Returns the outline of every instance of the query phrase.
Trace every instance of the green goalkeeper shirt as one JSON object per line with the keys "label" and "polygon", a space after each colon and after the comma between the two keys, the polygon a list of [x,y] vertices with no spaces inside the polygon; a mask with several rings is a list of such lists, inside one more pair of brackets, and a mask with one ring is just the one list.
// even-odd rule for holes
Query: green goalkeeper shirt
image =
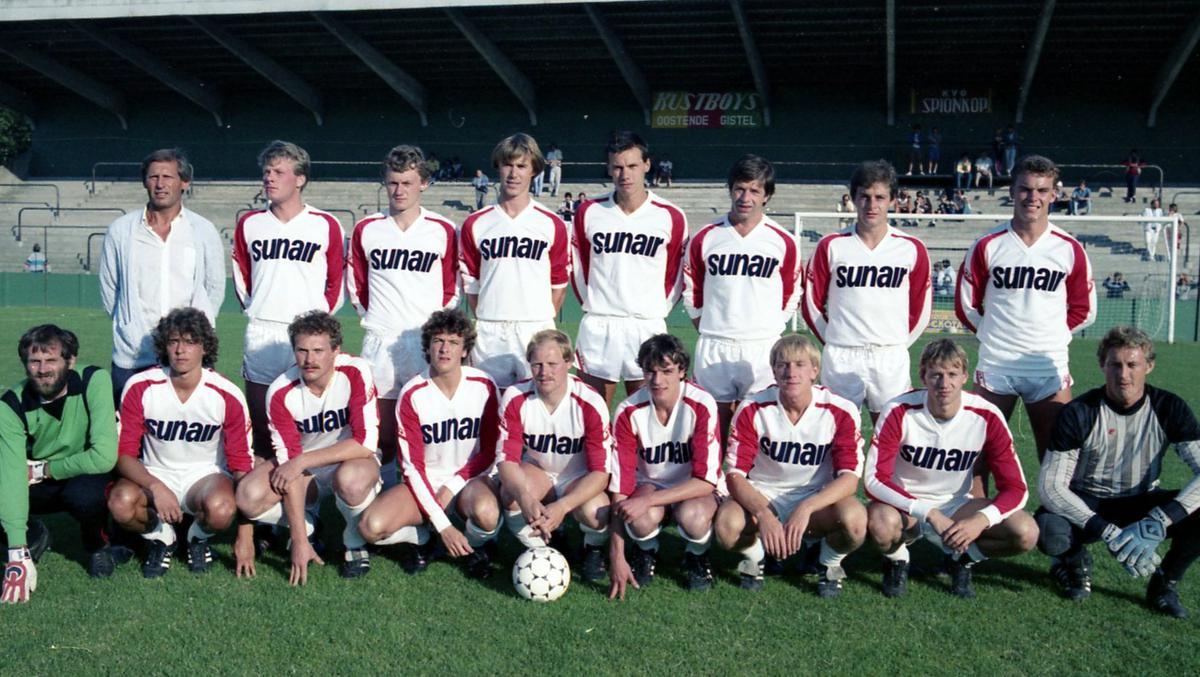
{"label": "green goalkeeper shirt", "polygon": [[117,434],[110,375],[104,370],[94,369],[86,387],[79,371],[68,372],[66,396],[45,404],[26,381],[4,395],[0,407],[0,523],[7,535],[10,548],[25,545],[29,505],[27,460],[47,461],[51,479],[61,480],[83,475],[111,472],[117,460]]}

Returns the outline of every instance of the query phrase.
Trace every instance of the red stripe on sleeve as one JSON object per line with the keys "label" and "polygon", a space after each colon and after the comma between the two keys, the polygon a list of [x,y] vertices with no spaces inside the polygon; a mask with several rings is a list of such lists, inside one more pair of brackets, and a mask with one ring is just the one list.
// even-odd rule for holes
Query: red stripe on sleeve
{"label": "red stripe on sleeve", "polygon": [[788,310],[796,292],[796,287],[800,279],[802,271],[798,254],[798,248],[795,240],[789,233],[773,226],[772,230],[782,238],[785,248],[785,252],[780,272],[782,287],[781,310]]}
{"label": "red stripe on sleeve", "polygon": [[703,240],[708,233],[712,231],[714,224],[704,228],[692,238],[687,250],[687,256],[684,263],[684,273],[690,286],[691,302],[692,308],[699,309],[703,308],[704,298],[705,266],[703,259]]}
{"label": "red stripe on sleeve", "polygon": [[1055,235],[1067,241],[1071,246],[1073,254],[1073,262],[1071,270],[1066,279],[1067,311],[1067,324],[1069,329],[1073,331],[1082,326],[1089,324],[1094,315],[1093,297],[1094,281],[1091,276],[1087,256],[1079,242],[1054,231]]}
{"label": "red stripe on sleeve", "polygon": [[550,269],[550,284],[554,287],[563,287],[570,281],[570,253],[569,249],[570,237],[566,224],[557,214],[541,209],[537,210],[551,220],[553,228],[553,240],[550,247],[549,257]]}
{"label": "red stripe on sleeve", "polygon": [[[885,486],[903,496],[910,498],[915,498],[895,482],[893,476],[903,434],[903,420],[907,412],[915,407],[908,404],[899,404],[892,408],[888,415],[876,434],[872,444],[876,450],[875,479]],[[868,498],[875,500],[881,500],[868,492]]]}
{"label": "red stripe on sleeve", "polygon": [[134,458],[140,458],[144,431],[145,412],[143,399],[146,391],[152,385],[164,383],[166,381],[154,381],[147,379],[136,382],[127,388],[121,400],[120,415],[120,433],[118,443],[118,455]]}
{"label": "red stripe on sleeve", "polygon": [[350,271],[347,277],[352,286],[351,292],[354,296],[358,306],[365,312],[369,309],[369,297],[368,274],[369,262],[362,242],[363,232],[369,224],[377,219],[369,219],[361,222],[355,227],[352,237],[349,264]]}
{"label": "red stripe on sleeve", "polygon": [[666,266],[664,284],[665,298],[669,301],[673,298],[680,283],[685,248],[688,241],[686,219],[681,211],[669,205],[653,202],[653,204],[666,210],[670,215],[672,224],[671,234],[666,253]]}
{"label": "red stripe on sleeve", "polygon": [[577,283],[573,277],[573,290],[578,300],[583,302],[583,293],[586,289],[588,283],[590,271],[590,244],[587,239],[585,221],[586,213],[594,203],[590,201],[582,204],[579,211],[574,215],[572,224],[573,234],[572,241],[576,267],[580,278]]}
{"label": "red stripe on sleeve", "polygon": [[446,245],[441,261],[442,273],[443,295],[442,307],[447,307],[457,295],[457,285],[458,247],[457,234],[453,225],[444,221],[430,219],[442,226],[445,231]]}
{"label": "red stripe on sleeve", "polygon": [[[426,489],[429,497],[436,502],[436,493],[428,481],[425,466],[425,448],[420,419],[413,403],[413,395],[421,389],[427,386],[427,382],[410,389],[404,394],[397,407],[397,415],[399,424],[397,428],[398,435],[403,437],[403,443],[398,445],[399,450],[404,454],[408,464],[402,464],[405,468],[405,477],[407,485],[414,486],[418,483]],[[430,513],[430,506],[425,505],[421,498],[423,492],[411,491],[423,516],[428,520]],[[415,472],[415,477],[407,470],[410,466]]]}
{"label": "red stripe on sleeve", "polygon": [[589,472],[607,472],[607,451],[605,442],[608,432],[606,424],[595,406],[573,392],[571,397],[580,408],[584,424],[584,444]]}
{"label": "red stripe on sleeve", "polygon": [[245,223],[250,216],[261,213],[261,209],[244,214],[239,220],[235,229],[232,257],[234,264],[234,273],[236,278],[240,278],[241,285],[236,284],[237,280],[235,279],[235,291],[243,309],[249,305],[252,294],[252,281],[251,260],[246,239]]}
{"label": "red stripe on sleeve", "polygon": [[482,215],[487,213],[494,207],[488,207],[469,216],[460,230],[459,257],[463,274],[478,280],[480,273],[480,256],[475,238],[474,230],[475,224]]}
{"label": "red stripe on sleeve", "polygon": [[711,482],[710,474],[719,463],[719,445],[714,444],[715,421],[709,409],[700,401],[684,397],[684,403],[693,411],[695,422],[691,440],[693,453],[692,464],[692,477]]}
{"label": "red stripe on sleeve", "polygon": [[487,378],[467,377],[467,381],[481,384],[487,390],[488,394],[481,417],[481,428],[478,448],[470,457],[465,465],[456,473],[465,480],[469,480],[488,471],[494,465],[496,454],[496,444],[499,424],[498,399],[494,382]]}
{"label": "red stripe on sleeve", "polygon": [[910,333],[919,328],[922,318],[926,316],[926,308],[930,301],[931,283],[931,269],[929,257],[927,250],[922,243],[914,238],[904,238],[910,241],[916,252],[916,258],[909,275],[909,300],[908,329]]}
{"label": "red stripe on sleeve", "polygon": [[349,403],[349,418],[353,439],[360,444],[364,444],[367,436],[366,423],[366,415],[363,411],[369,406],[375,406],[368,394],[364,380],[358,369],[348,365],[335,367],[337,371],[347,379],[350,388]]}
{"label": "red stripe on sleeve", "polygon": [[1012,437],[1005,422],[991,410],[977,407],[963,406],[965,410],[970,411],[983,418],[986,423],[986,433],[983,450],[990,471],[996,479],[997,492],[992,502],[1002,516],[1006,516],[1024,504],[1028,496],[1028,488],[1014,448]]}
{"label": "red stripe on sleeve", "polygon": [[[805,299],[802,305],[802,315],[806,324],[819,341],[825,342],[821,328],[828,323],[828,300],[831,275],[829,260],[831,253],[831,241],[839,235],[833,234],[821,239],[809,261],[805,281]],[[818,323],[818,315],[822,322]]]}
{"label": "red stripe on sleeve", "polygon": [[336,310],[341,297],[341,292],[344,282],[345,263],[344,236],[339,222],[331,215],[321,213],[329,224],[326,258],[327,269],[326,274],[325,299],[331,313]]}
{"label": "red stripe on sleeve", "polygon": [[245,406],[235,395],[212,383],[205,384],[220,395],[224,406],[224,417],[222,426],[225,457],[227,469],[233,472],[249,472],[254,468],[249,443],[250,423],[247,416]]}
{"label": "red stripe on sleeve", "polygon": [[521,408],[528,397],[525,393],[521,393],[510,400],[502,415],[501,424],[501,433],[497,453],[502,454],[505,461],[519,464],[522,460],[524,447],[523,424],[521,417]]}
{"label": "red stripe on sleeve", "polygon": [[630,496],[636,488],[636,472],[640,441],[633,429],[632,422],[632,416],[638,409],[648,406],[648,402],[638,405],[630,405],[623,409],[619,414],[614,426],[614,443],[616,451],[619,485],[618,490],[621,495]]}
{"label": "red stripe on sleeve", "polygon": [[751,472],[758,453],[758,434],[756,429],[755,418],[762,405],[756,402],[750,402],[735,418],[731,434],[733,443],[734,455],[732,466],[747,475]]}
{"label": "red stripe on sleeve", "polygon": [[847,471],[859,473],[861,460],[859,456],[860,444],[860,433],[851,415],[839,407],[831,403],[823,402],[814,402],[815,406],[829,411],[835,422],[835,431],[831,441],[832,445],[831,454],[835,474]]}
{"label": "red stripe on sleeve", "polygon": [[303,453],[301,438],[296,421],[287,406],[286,399],[287,394],[293,389],[300,386],[301,380],[296,380],[276,391],[269,404],[268,409],[270,423],[275,429],[284,442],[289,460],[294,458]]}

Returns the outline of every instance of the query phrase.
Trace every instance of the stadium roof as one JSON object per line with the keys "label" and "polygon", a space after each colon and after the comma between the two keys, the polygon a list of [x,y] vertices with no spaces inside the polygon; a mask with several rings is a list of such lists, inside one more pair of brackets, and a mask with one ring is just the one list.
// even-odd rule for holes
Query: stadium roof
{"label": "stadium roof", "polygon": [[1135,4],[1120,0],[742,0],[554,2],[506,1],[413,2],[292,0],[289,4],[229,0],[25,0],[0,0],[0,103],[37,117],[39,111],[80,103],[61,94],[71,91],[123,119],[130,101],[175,91],[211,113],[219,124],[225,99],[263,87],[278,87],[321,122],[323,100],[388,86],[423,119],[433,105],[463,97],[516,97],[535,124],[540,101],[588,88],[608,87],[648,110],[652,92],[667,90],[758,90],[765,102],[784,91],[822,92],[832,87],[872,90],[894,111],[898,90],[951,83],[993,90],[996,97],[1012,101],[1020,119],[1022,97],[1073,92],[1143,101],[1151,125],[1159,103],[1173,91],[1179,96],[1200,86],[1200,6],[1193,0],[1155,0]]}

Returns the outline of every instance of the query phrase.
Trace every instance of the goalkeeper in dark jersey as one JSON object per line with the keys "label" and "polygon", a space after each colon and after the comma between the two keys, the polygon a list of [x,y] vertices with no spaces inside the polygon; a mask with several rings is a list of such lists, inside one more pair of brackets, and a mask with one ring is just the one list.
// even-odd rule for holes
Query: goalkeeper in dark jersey
{"label": "goalkeeper in dark jersey", "polygon": [[[1098,355],[1106,385],[1087,392],[1072,401],[1060,415],[1038,479],[1042,506],[1036,517],[1041,531],[1038,548],[1054,559],[1050,572],[1070,600],[1081,601],[1090,594],[1092,562],[1084,544],[1103,539],[1110,553],[1135,577],[1150,576],[1146,597],[1151,609],[1182,619],[1189,614],[1180,601],[1177,586],[1189,566],[1200,553],[1200,447],[1200,426],[1188,405],[1177,395],[1146,384],[1146,377],[1155,367],[1155,350],[1148,335],[1137,328],[1118,326],[1109,331],[1099,344]],[[1196,476],[1179,491],[1158,488],[1165,453],[1171,444]],[[1166,538],[1172,541],[1163,558],[1159,556],[1158,547]]]}

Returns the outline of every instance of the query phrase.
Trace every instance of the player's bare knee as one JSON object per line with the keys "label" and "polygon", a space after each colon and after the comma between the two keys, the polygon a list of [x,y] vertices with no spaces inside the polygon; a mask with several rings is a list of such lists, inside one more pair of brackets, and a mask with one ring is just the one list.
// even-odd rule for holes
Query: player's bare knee
{"label": "player's bare knee", "polygon": [[655,515],[653,511],[649,511],[638,519],[628,523],[629,530],[639,538],[644,538],[648,536],[658,529],[661,522],[662,514]]}
{"label": "player's bare knee", "polygon": [[891,507],[880,503],[872,503],[867,512],[867,533],[874,544],[885,552],[889,552],[897,546],[900,540],[902,531],[902,520],[898,511]]}
{"label": "player's bare knee", "polygon": [[235,501],[237,509],[244,515],[251,518],[259,516],[271,506],[275,495],[271,490],[269,484],[264,477],[261,481],[243,481],[239,483],[235,492]]}
{"label": "player's bare knee", "polygon": [[1018,550],[1022,553],[1030,551],[1038,544],[1039,530],[1035,521],[1027,513],[1019,512],[1007,519],[1010,537],[1010,545],[1014,550]]}
{"label": "player's bare knee", "polygon": [[714,530],[719,544],[726,549],[733,549],[746,527],[745,519],[739,505],[731,508],[723,508],[718,511],[715,521]]}
{"label": "player's bare knee", "polygon": [[710,506],[696,501],[687,501],[680,505],[675,514],[680,527],[690,535],[701,536],[712,528],[714,513]]}
{"label": "player's bare knee", "polygon": [[485,531],[493,531],[499,523],[500,515],[499,504],[493,495],[488,492],[481,492],[473,498],[470,507],[470,517],[475,524]]}
{"label": "player's bare knee", "polygon": [[839,520],[841,528],[845,535],[856,547],[865,541],[868,522],[868,516],[865,508],[855,500],[848,503],[839,510]]}
{"label": "player's bare knee", "polygon": [[343,463],[334,474],[334,492],[349,505],[358,505],[366,500],[372,488],[378,482],[378,472],[376,468],[367,464],[353,463]]}
{"label": "player's bare knee", "polygon": [[139,499],[142,495],[140,489],[132,488],[122,482],[114,487],[107,500],[107,507],[114,521],[121,525],[134,521],[139,503]]}
{"label": "player's bare knee", "polygon": [[231,525],[237,513],[237,506],[232,492],[215,492],[203,501],[203,523],[208,527],[207,531],[223,531]]}
{"label": "player's bare knee", "polygon": [[379,511],[374,511],[369,508],[362,515],[359,522],[359,530],[362,537],[369,543],[375,543],[389,535],[387,520],[386,516]]}

